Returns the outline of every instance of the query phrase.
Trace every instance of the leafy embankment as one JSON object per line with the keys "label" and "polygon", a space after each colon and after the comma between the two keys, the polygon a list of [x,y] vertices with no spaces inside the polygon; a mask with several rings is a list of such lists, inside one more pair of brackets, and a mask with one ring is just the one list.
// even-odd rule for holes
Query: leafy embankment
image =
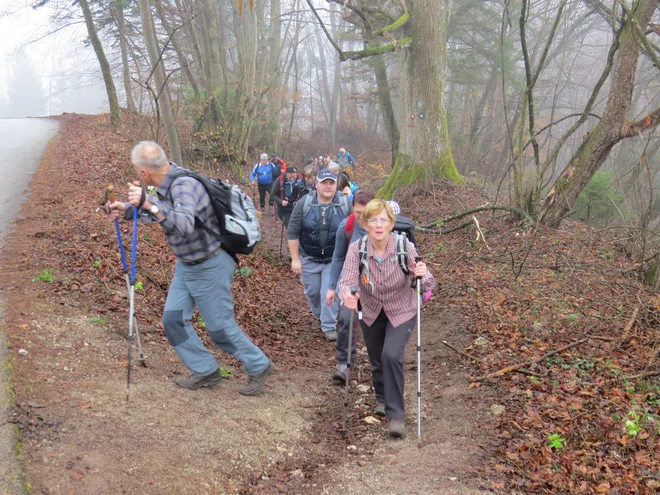
{"label": "leafy embankment", "polygon": [[[509,216],[500,212],[477,213],[481,234],[475,225],[435,239],[423,237],[422,242],[438,280],[443,303],[457,308],[466,320],[472,344],[457,351],[475,363],[472,387],[494,387],[501,395],[500,404],[492,404],[493,413],[500,417],[499,435],[493,447],[492,488],[502,492],[543,493],[652,494],[660,489],[660,420],[658,413],[660,394],[658,353],[660,349],[660,297],[638,281],[634,263],[626,252],[626,239],[604,231],[597,232],[578,222],[566,221],[563,230],[542,229],[538,234],[510,221]],[[486,202],[476,190],[437,183],[435,199],[411,188],[403,210],[418,212],[417,223],[428,223]]]}

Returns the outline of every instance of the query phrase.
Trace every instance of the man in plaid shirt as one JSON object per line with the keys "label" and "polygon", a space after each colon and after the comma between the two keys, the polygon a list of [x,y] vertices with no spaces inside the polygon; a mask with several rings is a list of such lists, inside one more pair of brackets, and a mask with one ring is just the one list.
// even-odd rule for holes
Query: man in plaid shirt
{"label": "man in plaid shirt", "polygon": [[235,261],[222,248],[219,240],[203,230],[195,227],[195,218],[214,231],[219,232],[219,225],[208,195],[200,182],[191,177],[176,176],[181,167],[169,162],[162,148],[154,142],[142,141],[133,149],[131,157],[137,174],[146,185],[157,187],[156,196],[145,196],[142,187],[131,185],[128,195],[129,203],[115,202],[110,204],[114,219],[123,211],[125,220],[132,218],[134,207],[141,207],[140,214],[144,220],[160,223],[176,259],[175,272],[167,297],[162,319],[164,329],[168,339],[183,362],[192,373],[188,376],[180,376],[174,381],[181,387],[193,390],[217,384],[221,381],[219,367],[212,353],[204,346],[191,324],[191,318],[196,306],[204,319],[209,335],[217,346],[236,357],[242,364],[249,378],[247,384],[238,391],[244,395],[256,395],[261,392],[268,377],[274,370],[274,365],[238,326],[234,318],[232,288]]}

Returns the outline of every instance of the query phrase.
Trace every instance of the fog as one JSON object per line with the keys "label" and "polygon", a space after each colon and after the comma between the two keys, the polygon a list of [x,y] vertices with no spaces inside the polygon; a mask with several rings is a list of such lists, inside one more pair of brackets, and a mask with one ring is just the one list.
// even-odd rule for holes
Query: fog
{"label": "fog", "polygon": [[56,11],[57,2],[36,10],[9,0],[0,0],[0,118],[13,118],[58,115],[64,112],[89,113],[93,114],[107,111],[107,99],[97,62],[92,49],[84,43],[87,36],[84,24],[74,18],[54,25],[52,18]]}

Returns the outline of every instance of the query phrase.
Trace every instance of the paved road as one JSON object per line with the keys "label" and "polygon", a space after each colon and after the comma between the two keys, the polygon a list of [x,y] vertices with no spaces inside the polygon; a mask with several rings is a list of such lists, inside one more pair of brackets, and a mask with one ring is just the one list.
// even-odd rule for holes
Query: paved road
{"label": "paved road", "polygon": [[[41,119],[0,119],[0,248],[1,248],[12,218],[19,213],[21,204],[25,198],[25,192],[37,167],[48,143],[58,133],[59,125],[56,121]],[[20,455],[18,448],[18,429],[8,421],[9,417],[8,410],[14,400],[11,381],[11,350],[7,347],[6,332],[6,323],[3,317],[4,302],[0,291],[0,495],[25,495],[27,491],[19,459]]]}
{"label": "paved road", "polygon": [[20,205],[25,196],[25,192],[33,175],[36,171],[47,144],[58,133],[59,125],[56,121],[44,119],[0,119],[0,246],[2,243],[12,219],[20,210]]}

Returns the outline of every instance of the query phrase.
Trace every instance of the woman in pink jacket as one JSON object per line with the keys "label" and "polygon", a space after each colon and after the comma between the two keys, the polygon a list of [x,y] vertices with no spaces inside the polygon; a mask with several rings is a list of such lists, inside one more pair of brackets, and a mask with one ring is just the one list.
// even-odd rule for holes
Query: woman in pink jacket
{"label": "woman in pink jacket", "polygon": [[[362,224],[367,231],[366,246],[360,241],[353,242],[347,252],[343,273],[338,290],[347,309],[355,310],[360,300],[362,315],[361,325],[371,365],[373,383],[378,403],[373,414],[389,418],[389,436],[402,439],[405,435],[404,416],[404,377],[405,347],[416,324],[417,296],[413,281],[417,277],[422,278],[422,292],[434,289],[435,280],[423,262],[415,263],[417,252],[413,244],[405,239],[407,255],[406,273],[400,263],[397,253],[397,235],[393,230],[396,219],[389,204],[385,200],[375,199],[368,203],[362,215]],[[358,287],[358,294],[354,297],[350,292],[350,287]],[[360,256],[361,246],[366,247],[366,256]]]}

